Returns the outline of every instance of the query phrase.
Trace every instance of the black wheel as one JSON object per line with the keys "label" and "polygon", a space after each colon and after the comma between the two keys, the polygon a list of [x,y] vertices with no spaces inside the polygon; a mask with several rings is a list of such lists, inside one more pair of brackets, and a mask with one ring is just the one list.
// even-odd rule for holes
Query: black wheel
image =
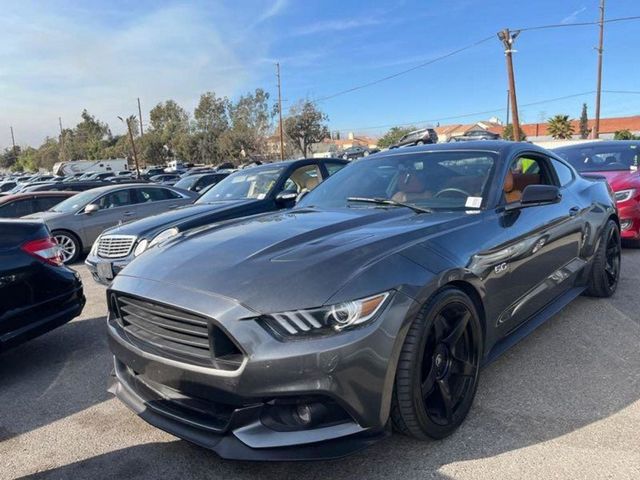
{"label": "black wheel", "polygon": [[447,288],[436,294],[421,310],[411,325],[401,352],[397,371],[391,411],[392,423],[396,430],[419,439],[440,439],[452,433],[464,420],[473,402],[479,377],[479,368],[483,347],[482,332],[479,318],[474,304],[466,294],[455,288]]}
{"label": "black wheel", "polygon": [[621,260],[621,241],[619,229],[617,224],[614,220],[609,220],[602,233],[601,239],[593,261],[592,269],[586,293],[587,295],[597,297],[610,297],[616,290],[619,281]]}
{"label": "black wheel", "polygon": [[81,250],[80,242],[76,235],[70,232],[62,230],[52,232],[52,236],[59,246],[64,264],[68,264],[73,263],[79,257]]}
{"label": "black wheel", "polygon": [[418,140],[415,145],[417,146],[422,145],[424,145],[425,142],[422,140]]}

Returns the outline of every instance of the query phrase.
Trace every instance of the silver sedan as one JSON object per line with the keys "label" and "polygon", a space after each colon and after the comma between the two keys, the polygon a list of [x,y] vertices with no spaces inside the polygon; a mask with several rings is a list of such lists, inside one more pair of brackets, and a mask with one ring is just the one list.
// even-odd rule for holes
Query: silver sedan
{"label": "silver sedan", "polygon": [[162,185],[140,184],[121,185],[102,187],[83,192],[60,203],[48,211],[30,215],[23,218],[40,219],[46,223],[60,246],[64,262],[71,263],[78,259],[81,253],[89,250],[96,239],[105,229],[120,224],[136,220],[192,203],[198,197],[195,193]]}

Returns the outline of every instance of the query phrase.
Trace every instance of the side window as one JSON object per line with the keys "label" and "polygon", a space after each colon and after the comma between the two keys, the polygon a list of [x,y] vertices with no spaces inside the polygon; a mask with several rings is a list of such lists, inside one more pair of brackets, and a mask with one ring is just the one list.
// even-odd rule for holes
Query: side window
{"label": "side window", "polygon": [[11,218],[18,218],[33,213],[32,199],[24,199],[12,202],[0,208],[0,217]]}
{"label": "side window", "polygon": [[506,176],[503,186],[504,195],[506,203],[512,203],[521,200],[523,190],[529,185],[550,185],[554,184],[549,178],[544,163],[541,159],[536,157],[523,155],[514,160],[511,164]]}
{"label": "side window", "polygon": [[329,162],[325,162],[325,166],[328,172],[329,176],[331,176],[346,166],[346,164]]}
{"label": "side window", "polygon": [[565,165],[561,162],[551,158],[551,162],[559,180],[560,186],[564,186],[570,183],[573,179],[573,173],[570,168]]}
{"label": "side window", "polygon": [[41,197],[35,200],[36,204],[36,211],[44,211],[48,210],[65,199],[64,197],[58,196],[52,197]]}
{"label": "side window", "polygon": [[110,209],[121,207],[134,203],[132,196],[132,191],[129,189],[125,190],[121,190],[110,193],[98,199],[97,203],[101,210]]}
{"label": "side window", "polygon": [[140,204],[141,203],[160,201],[167,200],[176,198],[180,198],[178,194],[170,190],[163,188],[157,188],[150,187],[144,188],[137,189]]}
{"label": "side window", "polygon": [[290,175],[285,184],[283,190],[288,191],[295,191],[299,193],[305,189],[309,191],[313,190],[321,181],[320,171],[316,165],[306,165],[308,166],[301,167],[297,169]]}

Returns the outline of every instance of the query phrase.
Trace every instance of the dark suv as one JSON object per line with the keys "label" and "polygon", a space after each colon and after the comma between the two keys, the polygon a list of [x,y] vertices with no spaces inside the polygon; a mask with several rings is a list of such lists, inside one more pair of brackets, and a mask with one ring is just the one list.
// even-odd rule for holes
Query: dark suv
{"label": "dark suv", "polygon": [[428,144],[434,144],[438,142],[438,136],[434,129],[430,128],[423,129],[417,130],[410,132],[405,135],[395,144],[389,147],[394,148],[417,145]]}

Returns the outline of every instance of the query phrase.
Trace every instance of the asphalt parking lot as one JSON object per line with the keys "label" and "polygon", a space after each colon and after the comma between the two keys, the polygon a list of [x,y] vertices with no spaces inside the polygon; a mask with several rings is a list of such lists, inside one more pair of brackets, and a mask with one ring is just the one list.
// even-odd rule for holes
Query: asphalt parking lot
{"label": "asphalt parking lot", "polygon": [[579,299],[515,348],[483,370],[476,400],[469,417],[457,433],[444,441],[423,443],[395,435],[367,450],[343,460],[317,463],[251,463],[224,461],[205,450],[186,443],[147,425],[105,391],[111,365],[106,339],[104,289],[93,282],[82,264],[75,266],[84,279],[88,303],[82,316],[69,324],[0,356],[0,479],[21,478],[74,479],[211,478],[216,479],[437,478],[450,479],[511,478],[640,478],[640,250],[624,252],[622,278],[618,293],[610,300]]}

